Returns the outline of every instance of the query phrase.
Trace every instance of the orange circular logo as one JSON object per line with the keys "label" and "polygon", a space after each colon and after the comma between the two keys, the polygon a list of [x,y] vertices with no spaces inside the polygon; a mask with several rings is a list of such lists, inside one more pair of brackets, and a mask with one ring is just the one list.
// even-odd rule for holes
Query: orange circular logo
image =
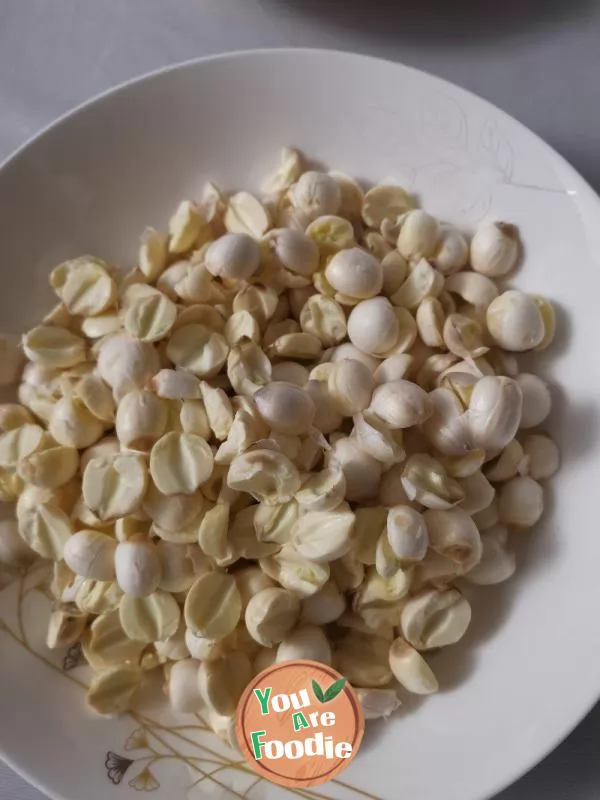
{"label": "orange circular logo", "polygon": [[360,704],[354,691],[343,676],[330,667],[309,660],[296,660],[272,665],[255,677],[246,688],[238,705],[236,734],[243,754],[249,763],[262,777],[282,786],[298,788],[320,785],[332,779],[349,764],[356,754],[363,738],[364,720]]}

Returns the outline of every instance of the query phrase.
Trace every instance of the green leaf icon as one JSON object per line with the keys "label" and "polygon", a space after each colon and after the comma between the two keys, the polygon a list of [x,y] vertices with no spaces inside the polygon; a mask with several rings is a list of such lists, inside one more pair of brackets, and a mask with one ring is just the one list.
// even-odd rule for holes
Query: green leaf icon
{"label": "green leaf icon", "polygon": [[312,688],[316,698],[322,703],[326,702],[323,691],[319,685],[316,680],[312,679]]}
{"label": "green leaf icon", "polygon": [[340,694],[347,682],[345,678],[337,679],[324,693],[324,698],[323,702],[327,702],[332,700]]}

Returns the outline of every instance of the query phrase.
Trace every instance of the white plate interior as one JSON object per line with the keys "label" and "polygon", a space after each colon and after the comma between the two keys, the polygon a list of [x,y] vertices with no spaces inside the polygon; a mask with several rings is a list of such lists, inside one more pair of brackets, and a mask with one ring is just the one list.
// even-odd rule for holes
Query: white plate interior
{"label": "white plate interior", "polygon": [[[596,353],[599,236],[595,232],[600,207],[597,197],[567,164],[522,126],[482,100],[437,79],[391,63],[346,54],[299,50],[247,53],[194,62],[134,82],[74,112],[23,149],[0,170],[0,265],[3,281],[0,303],[1,328],[20,332],[37,321],[52,299],[46,283],[49,269],[62,259],[88,251],[126,267],[134,263],[138,235],[147,224],[162,227],[180,197],[194,197],[208,177],[227,189],[257,187],[285,143],[297,146],[317,162],[371,183],[391,176],[419,195],[425,208],[469,231],[485,214],[519,224],[526,246],[526,261],[513,283],[551,298],[558,311],[559,335],[554,346],[537,361],[536,369],[554,384],[554,411],[549,427],[561,446],[564,463],[547,494],[548,511],[535,531],[522,535],[517,575],[508,585],[476,593],[473,625],[463,642],[433,660],[445,690],[423,703],[407,703],[406,712],[373,727],[356,761],[341,778],[376,799],[479,800],[496,792],[539,760],[575,725],[599,695],[600,629],[595,620],[600,601],[600,539],[594,531],[598,480],[598,397],[600,393],[600,361]],[[97,800],[136,794],[125,782],[117,789],[106,777],[105,752],[120,749],[135,726],[131,720],[99,721],[85,713],[81,691],[9,640],[1,629],[3,656],[0,662],[0,744],[9,760],[49,794],[72,800],[85,792]],[[164,764],[155,797],[185,798],[187,771]],[[0,619],[10,617],[14,591],[0,595]],[[285,791],[263,786],[248,797],[284,797]],[[357,794],[337,786],[326,793],[341,800]],[[198,796],[221,791],[209,780]]]}

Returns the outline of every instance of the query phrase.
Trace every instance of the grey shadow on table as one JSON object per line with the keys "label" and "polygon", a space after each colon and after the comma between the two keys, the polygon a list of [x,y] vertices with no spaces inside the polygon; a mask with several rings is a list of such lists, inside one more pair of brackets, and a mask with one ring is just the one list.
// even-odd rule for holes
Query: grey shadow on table
{"label": "grey shadow on table", "polygon": [[355,30],[389,41],[408,41],[429,40],[464,46],[468,44],[478,45],[483,41],[521,34],[540,27],[565,24],[569,20],[582,14],[593,5],[593,0],[515,0],[462,0],[456,3],[445,0],[422,0],[416,3],[403,0],[319,0],[259,0],[266,10],[277,12],[278,5],[301,16],[312,16],[321,23],[338,29]]}

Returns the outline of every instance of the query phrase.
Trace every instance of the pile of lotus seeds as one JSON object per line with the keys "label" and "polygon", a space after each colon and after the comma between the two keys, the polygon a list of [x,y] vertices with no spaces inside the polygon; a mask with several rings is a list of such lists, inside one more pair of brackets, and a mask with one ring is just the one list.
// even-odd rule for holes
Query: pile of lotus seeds
{"label": "pile of lotus seeds", "polygon": [[469,241],[461,231],[430,216],[397,184],[378,185],[365,192],[347,175],[307,170],[298,151],[284,149],[277,171],[265,183],[262,200],[244,191],[228,196],[209,183],[200,201],[181,201],[164,233],[148,228],[142,235],[137,266],[126,275],[94,256],[82,256],[56,266],[49,278],[59,302],[38,326],[20,338],[0,336],[0,384],[18,383],[18,402],[0,406],[0,499],[15,509],[0,525],[0,562],[17,569],[37,556],[54,561],[48,648],[63,648],[79,641],[93,674],[86,700],[100,714],[117,714],[131,708],[147,675],[160,670],[174,711],[201,713],[223,739],[234,742],[234,711],[251,676],[276,661],[303,658],[334,665],[357,690],[366,718],[387,716],[399,707],[402,690],[425,696],[439,687],[427,653],[460,641],[471,621],[471,607],[463,593],[466,583],[488,585],[509,579],[516,567],[510,539],[537,522],[544,508],[542,482],[559,468],[555,442],[538,429],[550,412],[550,390],[537,376],[520,372],[516,353],[546,348],[554,337],[554,310],[544,298],[497,286],[521,258],[518,232],[512,224],[484,220]]}

